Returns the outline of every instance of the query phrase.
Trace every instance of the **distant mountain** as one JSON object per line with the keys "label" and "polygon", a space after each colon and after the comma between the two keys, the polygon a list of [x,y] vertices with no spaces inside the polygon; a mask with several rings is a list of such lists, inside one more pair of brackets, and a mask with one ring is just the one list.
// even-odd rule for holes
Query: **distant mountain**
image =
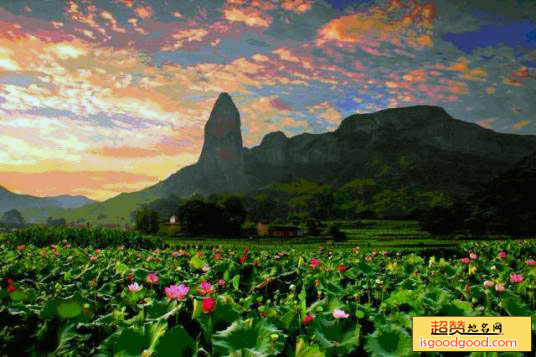
{"label": "distant mountain", "polygon": [[304,179],[339,186],[353,179],[372,178],[383,186],[413,189],[443,191],[454,196],[462,196],[475,191],[484,183],[505,170],[513,163],[534,151],[536,147],[536,137],[497,133],[474,124],[452,118],[443,108],[432,106],[417,106],[389,109],[369,114],[357,114],[344,119],[336,131],[320,134],[303,134],[289,138],[282,132],[268,133],[259,145],[250,149],[242,147],[241,124],[239,111],[228,94],[222,92],[216,101],[205,128],[204,146],[199,160],[196,164],[183,168],[157,184],[138,192],[120,195],[104,202],[91,204],[68,213],[71,220],[82,219],[92,221],[123,223],[128,222],[130,212],[140,204],[171,195],[186,196],[196,193],[204,194],[249,192],[261,189],[277,182]]}
{"label": "distant mountain", "polygon": [[94,202],[96,202],[83,196],[72,196],[66,195],[50,197],[39,197],[14,193],[1,186],[0,187],[0,213],[14,209],[20,210],[42,208],[58,208],[67,209],[78,208]]}

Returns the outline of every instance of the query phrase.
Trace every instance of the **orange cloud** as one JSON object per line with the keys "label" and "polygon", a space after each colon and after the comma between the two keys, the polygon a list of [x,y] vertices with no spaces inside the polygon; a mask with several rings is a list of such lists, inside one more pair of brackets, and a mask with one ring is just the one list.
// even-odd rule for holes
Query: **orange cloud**
{"label": "orange cloud", "polygon": [[[319,30],[316,41],[317,46],[321,46],[326,43],[334,43],[345,47],[358,45],[371,54],[378,55],[383,54],[378,49],[384,41],[401,48],[404,43],[412,48],[432,47],[433,43],[431,30],[432,22],[435,17],[435,7],[431,4],[420,4],[416,2],[412,2],[406,5],[393,7],[393,3],[386,7],[374,5],[367,10],[344,16],[331,21]],[[402,16],[395,16],[401,10]]]}
{"label": "orange cloud", "polygon": [[189,29],[176,32],[171,36],[175,41],[175,43],[170,45],[166,45],[162,47],[161,51],[173,51],[177,49],[182,47],[185,42],[201,41],[210,33],[204,29]]}
{"label": "orange cloud", "polygon": [[426,71],[421,69],[417,69],[419,70],[414,70],[406,74],[402,77],[405,81],[412,82],[422,82],[427,80],[426,73]]}
{"label": "orange cloud", "polygon": [[503,81],[503,83],[511,86],[521,86],[521,81],[515,79],[509,78],[504,78]]}
{"label": "orange cloud", "polygon": [[[446,69],[452,71],[459,72],[463,72],[460,76],[461,79],[477,81],[481,80],[487,77],[487,71],[482,68],[477,68],[469,69],[469,61],[464,57],[460,57],[457,62],[454,63],[448,67]],[[446,68],[440,66],[439,69],[444,69]]]}
{"label": "orange cloud", "polygon": [[457,95],[466,94],[468,90],[467,85],[463,82],[450,80],[449,83],[448,88],[449,86],[449,91],[453,94]]}
{"label": "orange cloud", "polygon": [[253,7],[243,8],[232,7],[230,8],[226,8],[223,12],[226,19],[231,22],[240,22],[252,27],[267,27],[271,25],[272,20],[271,16],[258,9]]}
{"label": "orange cloud", "polygon": [[145,6],[143,7],[139,7],[135,9],[135,11],[136,15],[143,19],[149,18],[153,16],[153,11],[151,7],[149,6]]}
{"label": "orange cloud", "polygon": [[[113,185],[132,185],[128,193],[157,182],[158,178],[153,176],[134,174],[122,171],[80,171],[76,172],[58,171],[48,171],[46,172],[32,173],[10,172],[0,172],[0,182],[8,189],[12,191],[34,195],[45,196],[52,196],[66,194],[76,195],[84,192],[94,199],[102,199],[108,197],[114,192],[117,194],[125,191],[121,190],[111,190],[106,186]],[[36,186],[36,182],[41,183]]]}
{"label": "orange cloud", "polygon": [[158,150],[141,148],[142,147],[131,147],[126,146],[122,147],[105,147],[95,150],[91,150],[90,152],[97,155],[106,156],[128,158],[153,157],[161,154]]}
{"label": "orange cloud", "polygon": [[308,108],[308,112],[312,114],[317,118],[327,124],[327,129],[335,129],[340,123],[343,119],[341,113],[334,108],[329,102],[322,102]]}
{"label": "orange cloud", "polygon": [[490,128],[496,120],[495,118],[488,118],[490,119],[486,119],[477,121],[477,124],[485,128]]}
{"label": "orange cloud", "polygon": [[283,0],[281,4],[282,8],[288,11],[292,11],[298,13],[304,13],[311,9],[313,3],[309,0]]}
{"label": "orange cloud", "polygon": [[529,123],[529,121],[527,120],[523,120],[518,122],[511,127],[514,129],[520,129],[528,125]]}
{"label": "orange cloud", "polygon": [[280,59],[291,62],[299,63],[301,61],[300,60],[297,56],[293,55],[291,51],[288,49],[281,48],[273,51],[271,52],[279,56]]}
{"label": "orange cloud", "polygon": [[496,91],[496,87],[490,86],[489,88],[488,86],[485,90],[488,95],[493,95]]}
{"label": "orange cloud", "polygon": [[458,62],[455,63],[448,67],[449,70],[456,71],[464,72],[465,71],[468,69],[468,61],[466,58],[462,57],[460,57]]}

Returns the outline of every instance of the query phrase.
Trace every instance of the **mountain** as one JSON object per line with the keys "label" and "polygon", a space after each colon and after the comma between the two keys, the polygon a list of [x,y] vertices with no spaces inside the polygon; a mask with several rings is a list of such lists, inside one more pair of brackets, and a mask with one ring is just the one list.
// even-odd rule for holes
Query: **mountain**
{"label": "mountain", "polygon": [[511,168],[488,183],[468,200],[471,204],[468,226],[474,230],[485,230],[493,232],[514,234],[520,236],[530,237],[536,235],[536,192],[534,188],[536,184],[536,151],[517,163]]}
{"label": "mountain", "polygon": [[321,134],[303,134],[290,138],[279,132],[267,134],[259,146],[245,150],[246,173],[253,187],[259,187],[288,178],[304,178],[337,186],[353,179],[374,177],[385,185],[392,186],[441,190],[459,195],[470,192],[536,148],[536,136],[525,136],[497,133],[474,124],[454,119],[442,108],[433,106],[414,106],[384,110],[374,113],[353,115],[343,120],[338,129],[333,132]]}
{"label": "mountain", "polygon": [[345,119],[335,131],[321,134],[306,133],[289,138],[282,132],[268,133],[259,145],[250,149],[242,147],[241,124],[239,111],[228,94],[222,93],[217,99],[205,127],[204,145],[198,163],[183,168],[157,184],[135,193],[122,194],[102,203],[94,203],[66,213],[69,221],[81,219],[91,221],[126,223],[132,210],[141,204],[170,195],[187,196],[197,192],[201,194],[249,192],[261,189],[277,182],[302,179],[339,186],[353,179],[374,178],[375,182],[387,187],[442,191],[458,197],[469,194],[536,148],[536,137],[497,133],[474,124],[452,118],[443,108],[432,106],[416,106],[388,109],[368,114],[354,114]]}
{"label": "mountain", "polygon": [[50,197],[38,197],[34,196],[17,194],[12,192],[1,186],[0,187],[0,213],[14,209],[20,210],[31,209],[41,209],[45,208],[58,209],[58,208],[65,209],[69,209],[78,208],[96,201],[94,201],[83,196],[72,196],[66,195]]}

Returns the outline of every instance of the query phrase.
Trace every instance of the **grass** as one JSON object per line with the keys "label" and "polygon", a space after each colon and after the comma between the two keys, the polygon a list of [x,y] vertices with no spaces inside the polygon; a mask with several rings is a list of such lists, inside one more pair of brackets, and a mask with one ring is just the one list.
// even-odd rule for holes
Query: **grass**
{"label": "grass", "polygon": [[254,246],[260,246],[264,249],[283,250],[298,247],[302,249],[317,249],[321,246],[327,247],[331,250],[346,249],[358,246],[365,251],[376,250],[423,252],[430,252],[441,255],[448,255],[456,252],[461,244],[468,241],[498,240],[511,239],[511,237],[497,236],[476,237],[462,236],[435,236],[420,230],[417,221],[387,220],[362,220],[360,221],[333,221],[325,222],[326,226],[334,223],[347,235],[347,241],[340,243],[334,243],[332,239],[326,236],[314,237],[309,236],[296,238],[279,238],[275,237],[255,238],[251,240],[244,238],[232,238],[228,239],[222,238],[194,237],[166,238],[167,242],[174,246],[196,245],[202,247],[218,245],[226,247],[232,246],[241,248]]}
{"label": "grass", "polygon": [[327,227],[330,224],[335,224],[347,235],[347,242],[335,243],[328,237],[321,237],[278,238],[274,237],[249,240],[244,238],[231,239],[198,237],[167,238],[167,242],[173,245],[197,245],[201,246],[214,245],[246,247],[254,244],[266,248],[282,249],[299,246],[301,248],[317,248],[322,245],[326,245],[336,249],[353,247],[358,246],[363,249],[371,249],[407,250],[416,251],[434,249],[455,249],[463,241],[452,238],[436,237],[419,229],[417,221],[381,220],[364,220],[360,221],[335,221],[325,222]]}

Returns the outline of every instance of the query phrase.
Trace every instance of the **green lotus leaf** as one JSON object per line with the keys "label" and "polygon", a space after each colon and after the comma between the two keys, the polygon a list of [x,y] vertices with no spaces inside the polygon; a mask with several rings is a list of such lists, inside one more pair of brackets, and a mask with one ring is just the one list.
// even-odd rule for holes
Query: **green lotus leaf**
{"label": "green lotus leaf", "polygon": [[194,341],[182,326],[175,326],[164,334],[155,345],[154,350],[154,357],[160,357],[175,356],[179,357],[184,356],[192,356],[195,346]]}
{"label": "green lotus leaf", "polygon": [[313,345],[307,345],[302,337],[297,339],[295,354],[295,357],[324,357],[325,353],[321,351],[319,346],[315,344]]}
{"label": "green lotus leaf", "polygon": [[83,309],[82,310],[82,305],[76,301],[67,301],[65,302],[60,302],[57,306],[57,312],[60,317],[64,319],[73,318],[78,316],[82,313]]}
{"label": "green lotus leaf", "polygon": [[374,357],[388,357],[411,356],[418,355],[412,352],[412,341],[410,336],[405,329],[395,325],[386,325],[377,329],[370,335],[366,337],[366,343],[364,347],[367,352]]}
{"label": "green lotus leaf", "polygon": [[251,354],[257,356],[266,356],[277,355],[283,350],[285,337],[284,333],[264,319],[260,320],[247,319],[249,320],[238,320],[226,329],[217,333],[213,337],[212,342],[215,354],[219,356],[239,356]]}

